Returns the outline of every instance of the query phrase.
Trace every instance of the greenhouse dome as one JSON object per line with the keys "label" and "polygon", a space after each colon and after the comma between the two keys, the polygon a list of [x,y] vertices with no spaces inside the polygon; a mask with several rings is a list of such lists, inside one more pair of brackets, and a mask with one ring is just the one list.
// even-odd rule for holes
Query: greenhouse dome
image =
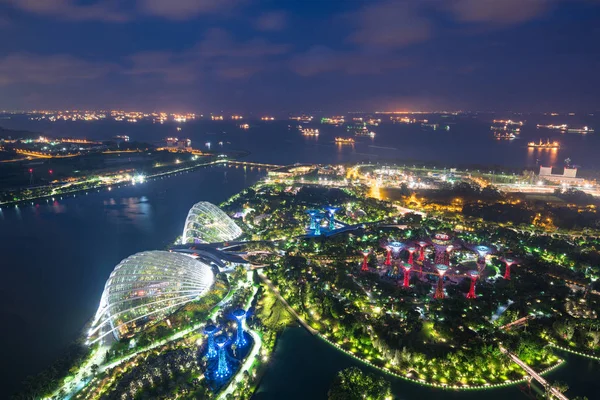
{"label": "greenhouse dome", "polygon": [[242,231],[231,218],[218,207],[208,202],[199,202],[191,208],[186,219],[182,237],[182,244],[195,243],[213,243],[229,241],[235,239],[241,235]]}
{"label": "greenhouse dome", "polygon": [[159,320],[183,305],[204,295],[214,283],[214,275],[210,266],[185,254],[163,251],[148,251],[135,254],[121,261],[115,268],[106,282],[99,306],[89,336],[93,343],[112,333],[117,339],[131,335],[142,329],[150,322]]}

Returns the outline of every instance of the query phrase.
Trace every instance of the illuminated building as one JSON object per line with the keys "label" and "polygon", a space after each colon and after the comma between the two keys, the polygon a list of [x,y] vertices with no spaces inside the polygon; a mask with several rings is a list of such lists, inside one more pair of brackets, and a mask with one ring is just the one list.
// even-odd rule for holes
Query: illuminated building
{"label": "illuminated building", "polygon": [[370,253],[370,249],[366,249],[362,251],[363,256],[363,260],[362,264],[361,271],[365,272],[369,271],[368,266],[368,257]]}
{"label": "illuminated building", "polygon": [[511,272],[510,270],[512,265],[514,265],[518,263],[514,260],[510,258],[506,258],[502,261],[505,263],[505,268],[504,279],[509,280],[511,279]]}
{"label": "illuminated building", "polygon": [[438,273],[438,280],[434,296],[435,299],[444,299],[445,297],[444,288],[443,283],[445,274],[448,270],[448,266],[443,264],[436,264],[435,267]]}
{"label": "illuminated building", "polygon": [[470,288],[468,293],[466,297],[469,299],[475,299],[476,297],[475,288],[477,279],[479,278],[479,272],[475,270],[471,270],[473,271],[469,271],[469,273],[471,280]]}
{"label": "illuminated building", "polygon": [[217,350],[214,339],[216,333],[219,329],[214,325],[207,325],[204,330],[204,333],[207,337],[207,350],[206,355],[209,360],[215,359],[217,356]]}
{"label": "illuminated building", "polygon": [[205,263],[183,254],[164,251],[148,251],[135,254],[121,261],[115,268],[108,279],[101,297],[100,304],[88,335],[92,344],[111,333],[118,339],[130,336],[145,327],[151,322],[160,320],[183,305],[204,295],[210,288],[215,280],[211,267]]}
{"label": "illuminated building", "polygon": [[237,309],[232,313],[237,322],[236,338],[234,343],[238,349],[246,346],[247,342],[244,336],[244,329],[243,327],[246,315],[246,312],[242,309]]}
{"label": "illuminated building", "polygon": [[242,235],[242,231],[231,218],[218,207],[208,202],[198,202],[190,210],[186,219],[183,232],[182,239],[182,244],[193,243],[214,243],[230,241],[237,238]]}
{"label": "illuminated building", "polygon": [[410,271],[412,267],[412,264],[408,263],[402,263],[402,266],[404,270],[404,277],[403,286],[404,288],[408,288],[409,287],[410,275]]}
{"label": "illuminated building", "polygon": [[215,376],[217,379],[222,380],[228,377],[231,372],[228,364],[226,358],[226,353],[225,346],[228,341],[227,337],[224,335],[220,335],[215,338],[215,343],[218,349],[218,363],[217,370]]}

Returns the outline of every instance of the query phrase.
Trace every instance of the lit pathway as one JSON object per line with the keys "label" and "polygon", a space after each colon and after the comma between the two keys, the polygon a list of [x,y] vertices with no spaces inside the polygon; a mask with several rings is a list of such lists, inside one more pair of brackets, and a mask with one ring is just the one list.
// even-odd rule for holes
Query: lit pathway
{"label": "lit pathway", "polygon": [[226,389],[221,392],[218,399],[224,399],[230,394],[234,392],[236,388],[238,383],[243,379],[245,371],[249,371],[259,351],[262,346],[262,341],[259,335],[253,330],[247,328],[246,331],[252,336],[254,343],[253,347],[251,351],[246,358],[243,364],[238,371],[235,377],[231,379]]}
{"label": "lit pathway", "polygon": [[565,395],[555,388],[551,386],[549,382],[530,367],[526,363],[521,360],[514,354],[503,347],[499,346],[501,352],[509,356],[513,362],[514,362],[527,372],[530,376],[540,383],[551,395],[560,400],[569,400]]}
{"label": "lit pathway", "polygon": [[280,301],[285,305],[288,310],[300,323],[304,327],[308,330],[311,334],[316,335],[318,334],[317,330],[316,330],[306,323],[281,295],[278,289],[273,285],[272,281],[265,276],[261,271],[257,271],[258,275],[261,279],[271,290],[275,294],[279,301]]}

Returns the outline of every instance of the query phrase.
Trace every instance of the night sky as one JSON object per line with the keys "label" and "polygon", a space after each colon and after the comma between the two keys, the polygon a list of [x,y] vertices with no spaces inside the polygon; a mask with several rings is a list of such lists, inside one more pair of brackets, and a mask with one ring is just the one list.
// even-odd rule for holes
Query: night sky
{"label": "night sky", "polygon": [[386,110],[443,110],[590,111],[600,109],[600,0],[271,0],[0,0],[0,109],[109,109],[211,112],[330,112]]}

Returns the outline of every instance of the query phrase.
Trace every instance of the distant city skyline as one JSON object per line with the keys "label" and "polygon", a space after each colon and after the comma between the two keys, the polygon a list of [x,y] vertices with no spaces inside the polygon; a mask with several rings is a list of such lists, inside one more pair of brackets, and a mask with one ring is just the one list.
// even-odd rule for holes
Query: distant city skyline
{"label": "distant city skyline", "polygon": [[7,39],[0,43],[0,109],[86,109],[163,110],[169,112],[214,112],[283,114],[294,111],[334,113],[353,111],[482,110],[533,112],[592,112],[600,108],[598,67],[600,55],[595,49],[600,33],[600,2],[593,0],[443,0],[310,1],[186,0],[57,0],[52,2],[0,0],[0,34]]}

